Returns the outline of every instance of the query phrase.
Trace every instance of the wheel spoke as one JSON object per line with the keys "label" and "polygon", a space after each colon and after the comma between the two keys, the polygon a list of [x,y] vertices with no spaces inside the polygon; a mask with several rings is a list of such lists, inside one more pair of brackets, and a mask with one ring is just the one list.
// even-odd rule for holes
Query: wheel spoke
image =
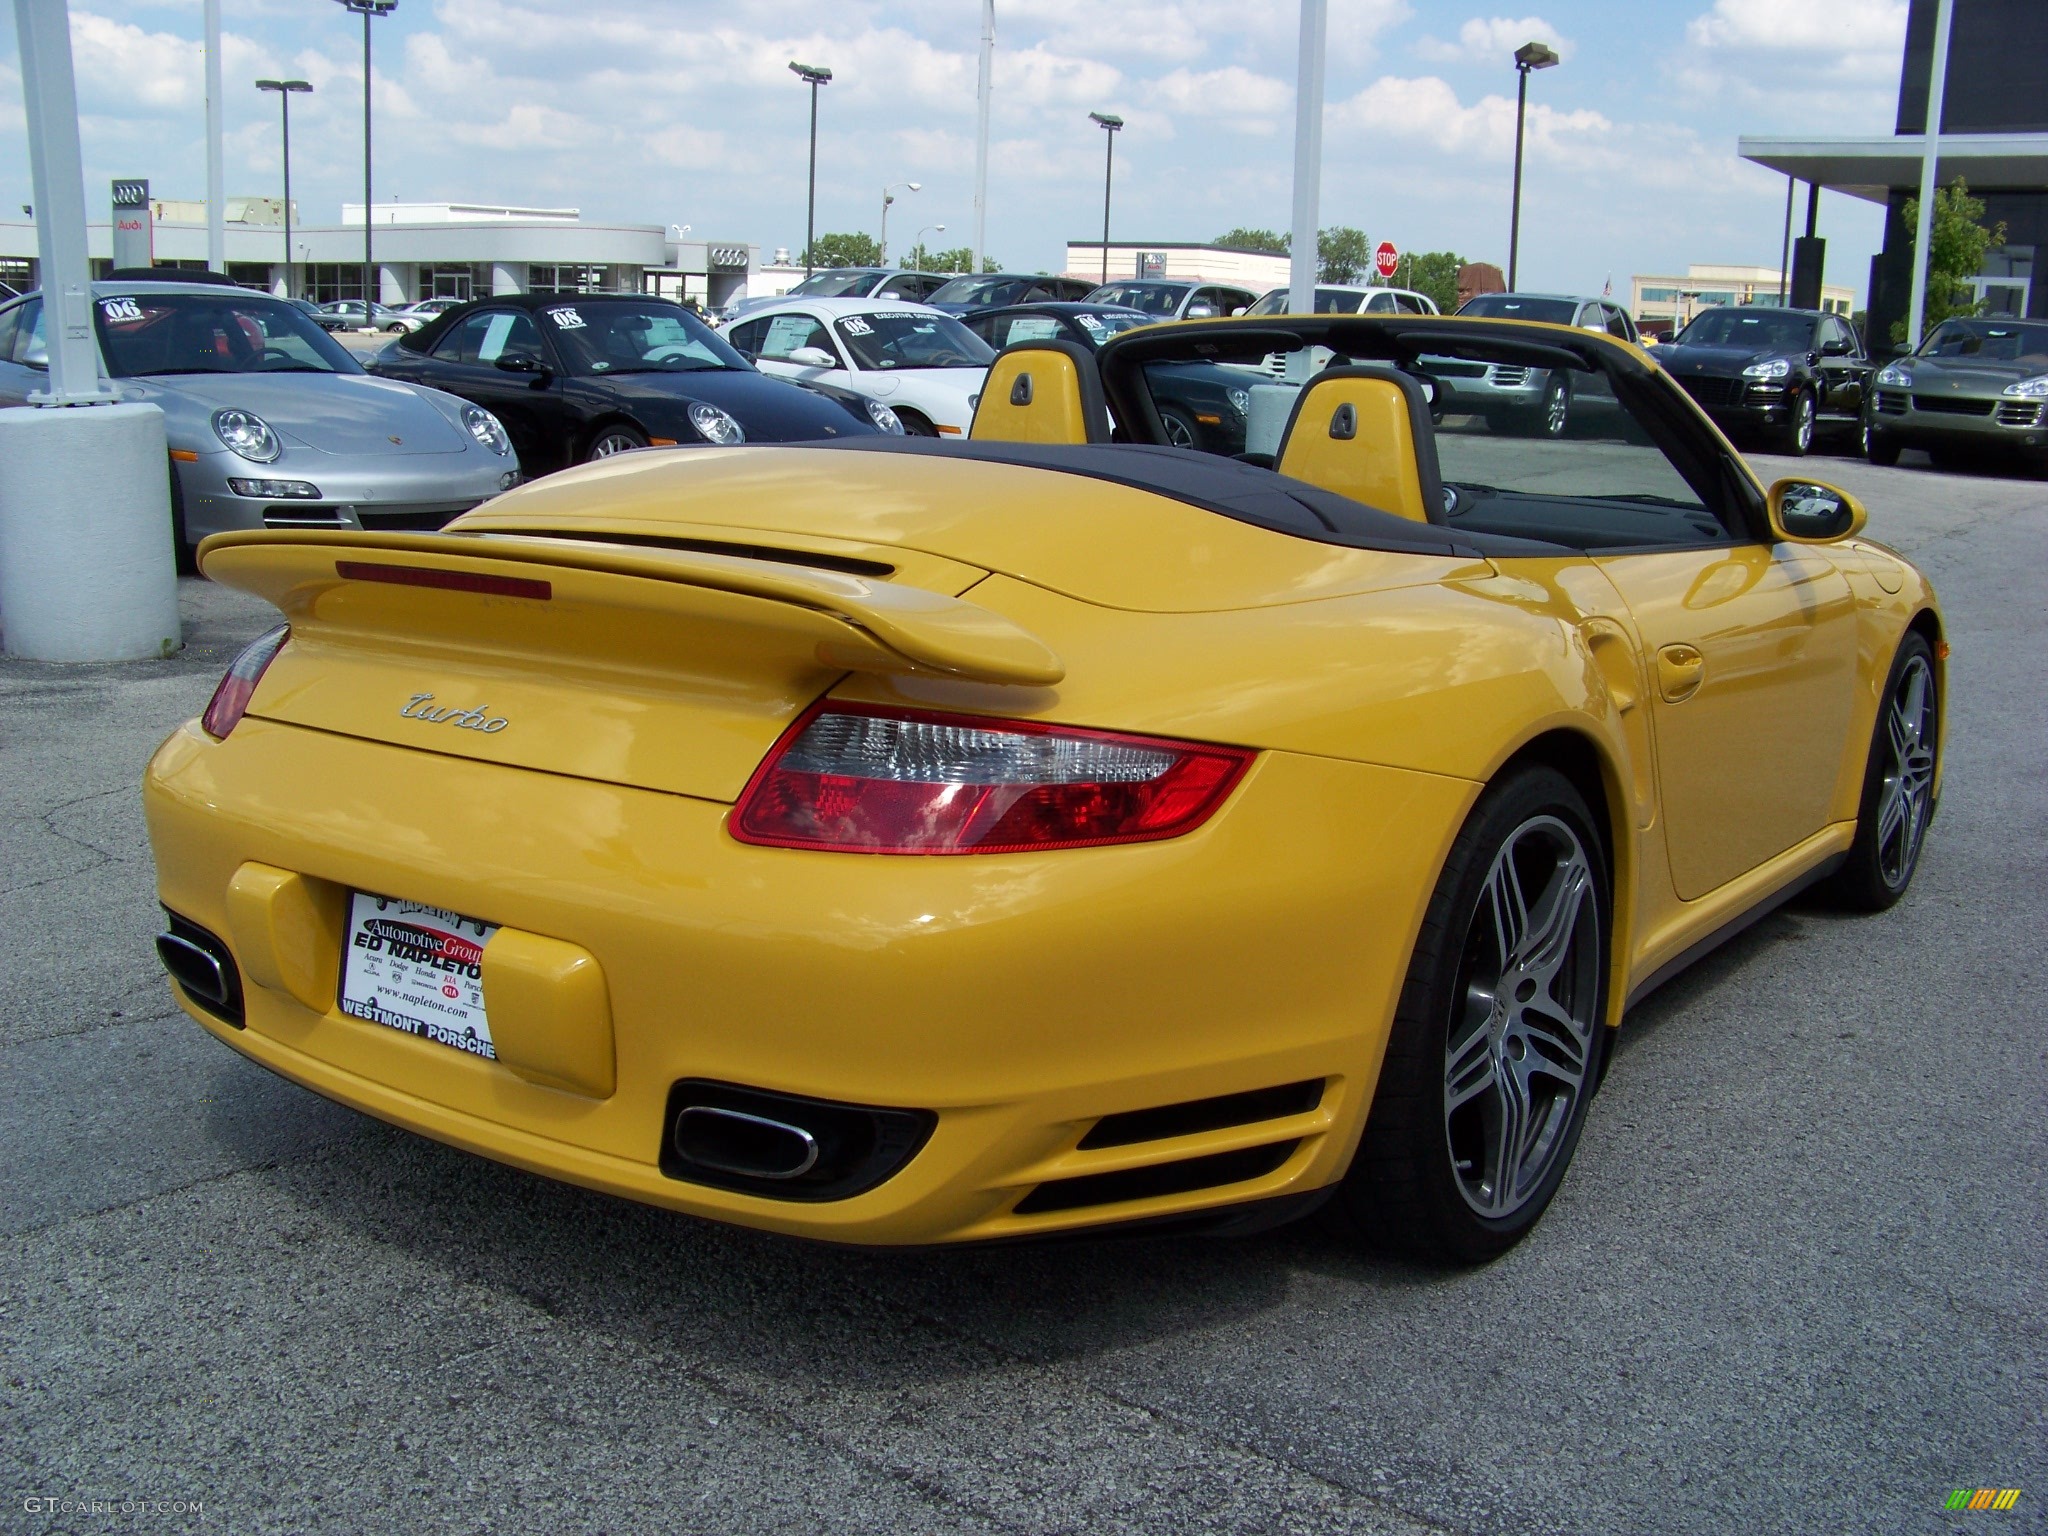
{"label": "wheel spoke", "polygon": [[1490,1206],[1497,1211],[1505,1211],[1513,1206],[1523,1154],[1529,1138],[1531,1111],[1526,1085],[1513,1070],[1496,1073],[1494,1098],[1497,1114],[1492,1142],[1488,1149],[1487,1182]]}
{"label": "wheel spoke", "polygon": [[1590,1051],[1591,1031],[1550,1000],[1547,994],[1540,994],[1538,1000],[1523,1012],[1522,1021],[1525,1037],[1530,1045],[1529,1070],[1542,1070],[1569,1083],[1575,1089],[1584,1080]]}
{"label": "wheel spoke", "polygon": [[1567,955],[1591,886],[1591,873],[1583,858],[1576,855],[1560,867],[1539,900],[1536,912],[1531,915],[1520,953],[1514,956],[1512,962],[1546,985],[1558,972]]}
{"label": "wheel spoke", "polygon": [[1513,963],[1521,948],[1529,924],[1529,912],[1512,856],[1514,844],[1510,842],[1497,859],[1486,888],[1486,895],[1491,910],[1497,947],[1497,957],[1504,970]]}
{"label": "wheel spoke", "polygon": [[1481,1093],[1492,1089],[1498,1072],[1491,1029],[1484,1024],[1471,1033],[1464,1042],[1447,1053],[1445,1114],[1453,1113]]}

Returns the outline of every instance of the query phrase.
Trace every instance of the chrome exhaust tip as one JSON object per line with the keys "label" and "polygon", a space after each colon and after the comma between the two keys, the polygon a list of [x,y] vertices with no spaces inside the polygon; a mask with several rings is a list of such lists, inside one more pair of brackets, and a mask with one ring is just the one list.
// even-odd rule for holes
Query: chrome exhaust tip
{"label": "chrome exhaust tip", "polygon": [[687,1163],[723,1174],[780,1181],[798,1179],[818,1165],[821,1147],[810,1131],[786,1122],[725,1107],[697,1104],[684,1107],[675,1117],[673,1136],[676,1153]]}

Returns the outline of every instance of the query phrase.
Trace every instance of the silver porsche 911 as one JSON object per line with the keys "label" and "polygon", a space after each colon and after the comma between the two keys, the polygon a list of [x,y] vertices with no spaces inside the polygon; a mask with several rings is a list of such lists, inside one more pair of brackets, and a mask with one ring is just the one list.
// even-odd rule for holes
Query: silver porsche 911
{"label": "silver porsche 911", "polygon": [[[259,293],[214,282],[138,281],[95,283],[94,317],[104,367],[124,400],[157,404],[166,416],[174,542],[183,570],[199,540],[218,531],[267,527],[434,529],[520,480],[518,461],[503,427],[489,411],[438,390],[367,375],[354,358],[293,304]],[[41,297],[33,293],[0,306],[0,405],[18,405],[43,387],[47,369]]]}

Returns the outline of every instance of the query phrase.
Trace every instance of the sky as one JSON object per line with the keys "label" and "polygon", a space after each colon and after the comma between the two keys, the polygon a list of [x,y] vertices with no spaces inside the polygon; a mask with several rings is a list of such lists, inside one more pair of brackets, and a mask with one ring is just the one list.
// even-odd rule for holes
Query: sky
{"label": "sky", "polygon": [[[818,230],[877,230],[884,185],[918,181],[890,210],[890,244],[900,255],[923,228],[932,246],[967,244],[971,234],[980,0],[405,0],[375,27],[376,198],[578,207],[586,220],[688,224],[692,238],[802,247],[810,93],[786,68],[791,59],[834,69],[820,96]],[[1321,225],[1352,224],[1405,250],[1447,250],[1506,266],[1515,107],[1514,47],[1536,38],[1554,45],[1564,62],[1531,77],[1523,196],[1522,287],[1626,295],[1631,273],[1677,273],[1696,261],[1778,265],[1786,181],[1736,156],[1739,134],[1891,132],[1907,0],[1549,0],[1521,15],[1435,0],[1329,0]],[[1112,239],[1203,242],[1236,225],[1285,229],[1291,219],[1296,0],[998,0],[987,251],[1011,268],[1060,270],[1066,240],[1100,238],[1104,145],[1089,111],[1118,112]],[[330,0],[223,0],[226,194],[276,195],[282,177],[276,96],[255,91],[257,77],[302,76],[316,91],[293,99],[293,193],[306,223],[332,223],[361,193],[361,22]],[[103,218],[109,179],[145,175],[159,198],[206,195],[201,0],[71,0],[88,205]],[[1883,230],[1881,208],[1823,193],[1828,279],[1862,290]],[[31,202],[17,51],[12,28],[0,27],[0,209]]]}

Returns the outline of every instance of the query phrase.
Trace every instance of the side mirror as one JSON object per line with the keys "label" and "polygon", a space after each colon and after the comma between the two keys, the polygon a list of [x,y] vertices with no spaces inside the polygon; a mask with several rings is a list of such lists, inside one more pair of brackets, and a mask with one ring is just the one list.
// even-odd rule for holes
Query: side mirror
{"label": "side mirror", "polygon": [[1822,356],[1845,356],[1851,352],[1851,346],[1847,341],[1837,338],[1824,342],[1820,350]]}
{"label": "side mirror", "polygon": [[502,371],[526,374],[541,374],[547,371],[538,357],[533,354],[522,352],[503,354],[495,360],[495,367]]}
{"label": "side mirror", "polygon": [[1206,303],[1191,304],[1184,313],[1184,318],[1215,318],[1218,312],[1213,305]]}
{"label": "side mirror", "polygon": [[1854,536],[1866,526],[1867,512],[1863,504],[1850,493],[1825,484],[1797,479],[1782,479],[1771,485],[1768,496],[1768,514],[1774,535],[1785,542],[1823,544]]}
{"label": "side mirror", "polygon": [[786,357],[786,361],[805,367],[832,369],[839,367],[839,361],[830,351],[814,346],[804,346],[793,349]]}

